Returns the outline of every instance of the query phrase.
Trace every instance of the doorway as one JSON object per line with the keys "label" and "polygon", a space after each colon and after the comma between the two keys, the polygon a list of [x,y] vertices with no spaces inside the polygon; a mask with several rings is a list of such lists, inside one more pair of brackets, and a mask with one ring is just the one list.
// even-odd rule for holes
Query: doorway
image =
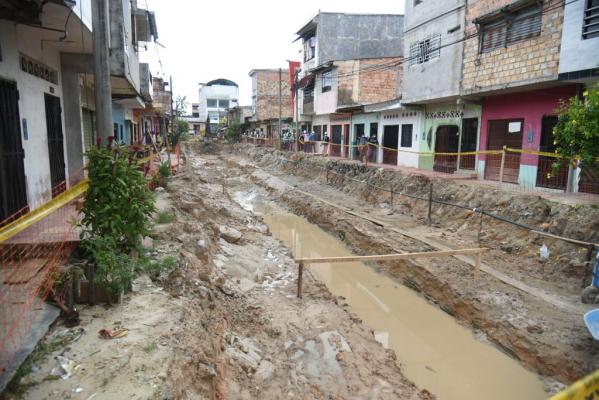
{"label": "doorway", "polygon": [[[556,189],[565,190],[567,186],[568,174],[568,166],[566,162],[562,162],[558,170],[554,172],[553,165],[557,160],[555,157],[549,157],[541,155],[538,158],[538,162],[536,182],[536,186]],[[553,137],[553,129],[557,124],[558,120],[557,116],[544,116],[542,120],[541,140],[540,145],[540,151],[554,153],[556,148]]]}
{"label": "doorway", "polygon": [[433,169],[435,171],[447,173],[454,173],[457,169],[457,155],[437,154],[438,153],[457,153],[459,144],[459,129],[457,125],[442,125],[437,128],[435,143],[435,153]]}
{"label": "doorway", "polygon": [[[489,121],[489,129],[487,150],[502,150],[504,146],[511,148],[518,149],[522,149],[522,144],[523,120],[493,120]],[[511,153],[505,157],[502,182],[518,183],[520,164],[520,153]],[[500,153],[499,154],[487,155],[485,170],[485,179],[492,180],[500,180],[501,162],[502,157]]]}
{"label": "doorway", "polygon": [[343,142],[344,146],[342,146],[343,150],[343,157],[348,158],[350,158],[350,148],[351,150],[350,144],[351,146],[350,139],[350,125],[343,125]]}
{"label": "doorway", "polygon": [[331,145],[330,154],[332,156],[339,157],[341,154],[342,131],[342,125],[332,125]]}
{"label": "doorway", "polygon": [[53,198],[66,190],[66,180],[64,154],[64,139],[63,135],[61,114],[62,112],[59,98],[45,93],[45,100],[46,122],[48,142],[48,148],[50,163],[50,169],[52,193]]}
{"label": "doorway", "polygon": [[16,83],[0,79],[0,225],[9,222],[9,218],[21,215],[28,211],[26,188],[26,179],[24,169],[24,158],[25,154],[22,145],[20,118],[18,106],[19,96]]}
{"label": "doorway", "polygon": [[382,160],[383,164],[397,165],[398,155],[397,148],[398,150],[399,134],[399,125],[388,125],[384,126],[382,143],[383,149],[383,158]]}
{"label": "doorway", "polygon": [[[460,153],[472,152],[476,152],[478,132],[478,118],[466,118],[462,120],[462,135],[460,149]],[[472,154],[473,155],[460,155],[460,169],[475,170],[475,165],[476,155]]]}

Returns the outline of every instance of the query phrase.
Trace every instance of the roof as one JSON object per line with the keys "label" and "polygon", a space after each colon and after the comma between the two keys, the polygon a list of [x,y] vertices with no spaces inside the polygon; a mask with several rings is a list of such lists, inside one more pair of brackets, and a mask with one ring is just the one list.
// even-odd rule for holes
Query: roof
{"label": "roof", "polygon": [[[257,72],[274,72],[278,73],[279,72],[279,68],[265,68],[261,69],[252,69],[249,73],[250,78],[253,75]],[[281,72],[284,73],[289,73],[289,69],[287,68],[281,68]]]}
{"label": "roof", "polygon": [[207,83],[206,86],[217,86],[215,85],[224,86],[233,86],[238,87],[238,85],[234,82],[233,81],[222,78],[218,78],[220,79],[213,80]]}

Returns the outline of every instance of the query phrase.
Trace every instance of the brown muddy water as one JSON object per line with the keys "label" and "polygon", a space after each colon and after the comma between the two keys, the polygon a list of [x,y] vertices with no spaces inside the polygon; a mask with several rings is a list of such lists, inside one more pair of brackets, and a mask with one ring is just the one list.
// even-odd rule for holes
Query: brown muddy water
{"label": "brown muddy water", "polygon": [[[546,399],[547,395],[538,376],[525,368],[490,344],[476,338],[474,334],[448,315],[411,290],[378,273],[363,263],[353,262],[341,264],[320,264],[308,267],[310,271],[327,285],[334,295],[344,297],[351,308],[375,333],[375,337],[383,346],[394,350],[404,374],[420,388],[429,390],[441,400],[496,399]],[[302,218],[283,210],[274,204],[261,201],[255,196],[236,196],[241,205],[252,209],[263,217],[273,235],[284,243],[296,257],[348,256],[352,254],[339,240]]]}

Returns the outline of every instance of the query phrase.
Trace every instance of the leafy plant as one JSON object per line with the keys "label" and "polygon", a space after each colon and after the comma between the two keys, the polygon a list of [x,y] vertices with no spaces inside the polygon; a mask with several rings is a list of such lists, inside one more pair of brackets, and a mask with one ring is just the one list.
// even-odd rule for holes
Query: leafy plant
{"label": "leafy plant", "polygon": [[128,254],[118,251],[116,242],[111,238],[107,237],[94,237],[83,242],[82,244],[92,257],[95,263],[95,282],[101,286],[111,297],[117,296],[128,287],[136,276],[133,259]]}
{"label": "leafy plant", "polygon": [[171,223],[175,220],[175,216],[171,213],[166,211],[162,211],[157,214],[156,219],[156,223],[159,224],[167,224]]}
{"label": "leafy plant", "polygon": [[242,131],[241,126],[239,122],[234,122],[229,125],[229,126],[227,130],[226,137],[227,141],[230,143],[236,143],[240,141]]}
{"label": "leafy plant", "polygon": [[150,218],[155,209],[154,198],[148,188],[146,179],[138,167],[128,156],[127,152],[119,148],[113,149],[93,149],[86,153],[89,160],[88,170],[89,184],[83,209],[83,218],[80,224],[82,231],[82,240],[92,240],[100,237],[112,240],[117,251],[126,254],[138,248],[142,239],[150,233]]}
{"label": "leafy plant", "polygon": [[[599,171],[599,164],[597,160],[599,157],[599,83],[592,88],[584,92],[582,99],[575,97],[571,98],[568,102],[562,102],[559,109],[559,113],[558,122],[553,131],[556,150],[566,161],[573,165],[579,160],[582,168],[589,167]],[[560,163],[556,163],[553,168],[559,168]]]}
{"label": "leafy plant", "polygon": [[170,165],[168,161],[165,161],[160,164],[159,171],[158,171],[162,178],[168,178],[170,175]]}

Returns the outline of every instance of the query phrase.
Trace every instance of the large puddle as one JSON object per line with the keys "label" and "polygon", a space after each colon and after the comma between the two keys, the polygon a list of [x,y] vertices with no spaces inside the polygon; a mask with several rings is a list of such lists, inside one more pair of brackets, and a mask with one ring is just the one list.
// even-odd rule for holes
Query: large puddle
{"label": "large puddle", "polygon": [[[352,262],[341,264],[318,264],[308,268],[323,281],[334,295],[345,297],[352,310],[375,332],[375,337],[382,345],[395,351],[405,375],[419,387],[424,388],[435,394],[439,400],[496,399],[545,399],[547,396],[538,377],[492,346],[477,340],[471,332],[460,325],[451,317],[426,301],[414,292],[375,272],[363,263]],[[296,257],[345,256],[352,254],[341,242],[318,227],[295,215],[288,213],[273,205],[256,203],[245,196],[246,204],[262,215],[273,235],[286,244]]]}

